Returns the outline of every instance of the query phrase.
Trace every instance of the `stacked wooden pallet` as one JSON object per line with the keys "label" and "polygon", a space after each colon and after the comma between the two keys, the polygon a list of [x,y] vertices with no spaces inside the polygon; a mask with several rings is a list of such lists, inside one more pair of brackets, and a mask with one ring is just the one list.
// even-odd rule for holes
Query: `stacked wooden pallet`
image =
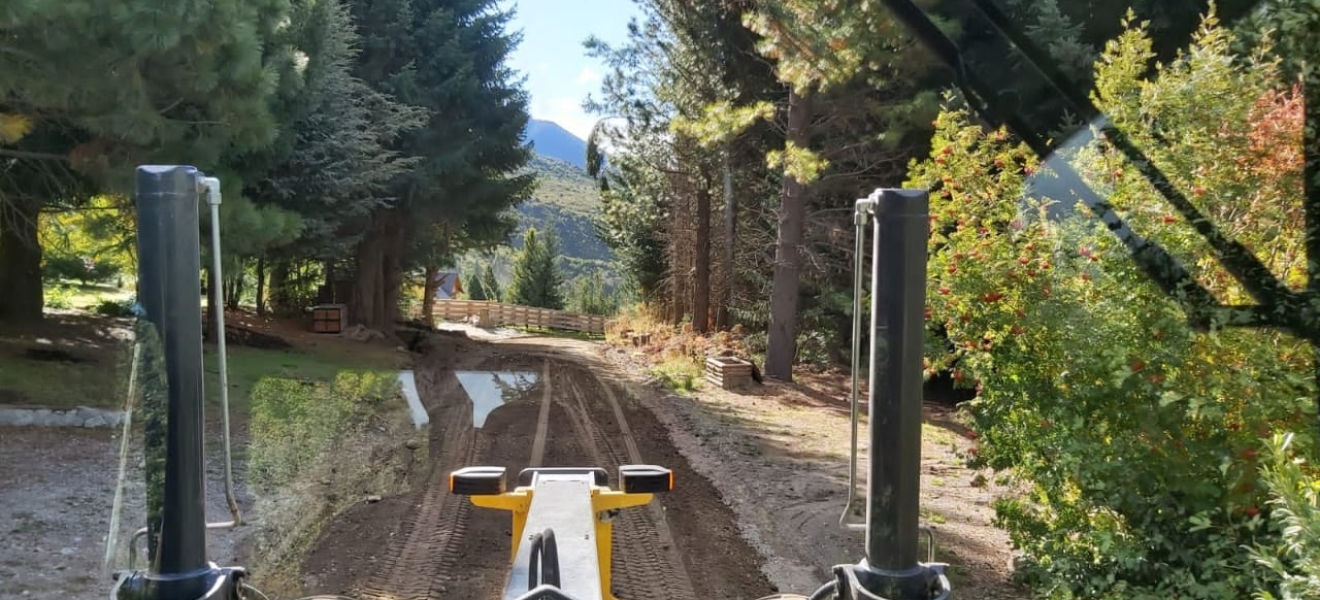
{"label": "stacked wooden pallet", "polygon": [[752,364],[748,361],[736,357],[727,356],[723,357],[708,357],[705,364],[706,381],[725,390],[739,389],[748,385],[752,382]]}
{"label": "stacked wooden pallet", "polygon": [[326,304],[313,307],[313,332],[320,333],[338,334],[343,332],[347,325],[347,305],[341,304]]}

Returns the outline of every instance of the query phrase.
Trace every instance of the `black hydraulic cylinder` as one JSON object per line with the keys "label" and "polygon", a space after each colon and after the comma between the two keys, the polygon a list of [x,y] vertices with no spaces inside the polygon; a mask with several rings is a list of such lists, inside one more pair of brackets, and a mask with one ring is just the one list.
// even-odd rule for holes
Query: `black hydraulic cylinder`
{"label": "black hydraulic cylinder", "polygon": [[136,173],[136,213],[139,269],[137,293],[139,304],[162,342],[168,390],[166,456],[162,511],[158,544],[149,573],[167,577],[208,570],[204,505],[202,324],[201,312],[198,172],[193,166],[139,166]]}
{"label": "black hydraulic cylinder", "polygon": [[866,555],[870,568],[885,572],[907,572],[919,569],[919,493],[920,489],[922,368],[928,229],[928,193],[923,190],[882,190],[875,205],[871,356],[869,411],[870,457],[867,503]]}

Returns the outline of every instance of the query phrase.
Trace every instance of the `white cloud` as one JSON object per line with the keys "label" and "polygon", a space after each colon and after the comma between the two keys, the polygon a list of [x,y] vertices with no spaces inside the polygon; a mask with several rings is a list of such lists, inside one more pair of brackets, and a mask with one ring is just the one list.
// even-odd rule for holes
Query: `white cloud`
{"label": "white cloud", "polygon": [[544,100],[538,100],[534,98],[530,107],[531,114],[535,118],[554,122],[584,140],[588,137],[596,121],[595,117],[587,114],[580,108],[581,101],[570,97],[557,96]]}
{"label": "white cloud", "polygon": [[584,66],[577,77],[577,82],[581,84],[591,85],[601,80],[601,74],[590,66]]}

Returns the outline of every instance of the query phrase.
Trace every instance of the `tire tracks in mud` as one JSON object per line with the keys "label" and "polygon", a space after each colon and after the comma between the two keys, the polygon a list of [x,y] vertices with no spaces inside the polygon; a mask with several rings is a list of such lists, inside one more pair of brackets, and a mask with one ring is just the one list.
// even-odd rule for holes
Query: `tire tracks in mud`
{"label": "tire tracks in mud", "polygon": [[[433,408],[431,443],[440,442],[439,448],[433,447],[431,454],[435,462],[420,491],[421,501],[403,520],[397,543],[393,544],[379,569],[375,570],[355,595],[363,600],[440,600],[446,590],[444,584],[458,558],[471,506],[463,497],[451,495],[445,482],[445,473],[469,464],[483,453],[483,444],[472,425],[472,404],[465,401]],[[432,392],[440,391],[434,381],[428,381]]]}
{"label": "tire tracks in mud", "polygon": [[[613,586],[616,596],[630,600],[642,600],[668,598],[686,600],[696,598],[691,582],[665,520],[662,504],[657,500],[645,506],[622,510],[615,519],[613,531]],[[560,402],[568,413],[584,447],[590,448],[594,464],[608,468],[624,464],[639,464],[644,462],[621,408],[606,383],[580,367],[574,366],[562,370],[564,374],[580,374],[583,379],[593,382],[606,396],[614,414],[618,437],[622,440],[627,454],[619,452],[617,446],[591,416],[589,401],[576,377],[568,376],[566,382],[571,394],[560,394]]]}
{"label": "tire tracks in mud", "polygon": [[[417,381],[431,416],[431,467],[412,495],[374,569],[353,587],[353,595],[363,600],[433,600],[499,597],[508,560],[507,546],[498,541],[507,516],[484,515],[464,497],[450,494],[447,484],[447,473],[460,467],[484,464],[508,464],[512,471],[544,461],[545,466],[603,467],[616,477],[618,465],[648,462],[641,449],[656,444],[646,426],[647,443],[641,446],[627,420],[627,413],[610,381],[572,356],[515,351],[520,364],[540,372],[540,384],[522,392],[517,409],[500,420],[499,431],[473,427],[473,405],[456,376],[458,369],[488,367],[495,371],[511,368],[505,355],[456,361],[431,360]],[[648,505],[623,510],[613,519],[613,588],[623,600],[696,600],[690,573],[704,569],[687,563],[665,513],[666,496],[659,495]],[[524,433],[517,440],[508,438],[509,425]]]}

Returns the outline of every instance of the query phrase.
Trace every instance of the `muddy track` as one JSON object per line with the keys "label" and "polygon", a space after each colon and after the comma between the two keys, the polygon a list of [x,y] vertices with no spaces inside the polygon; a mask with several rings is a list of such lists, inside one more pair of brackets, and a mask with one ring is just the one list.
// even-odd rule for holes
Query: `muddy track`
{"label": "muddy track", "polygon": [[[695,599],[691,584],[668,528],[659,501],[646,506],[626,509],[616,518],[613,530],[613,586],[615,595],[633,600],[644,600],[654,598]],[[624,464],[645,462],[634,440],[616,402],[611,402],[615,428],[609,433],[622,442],[627,452],[620,452],[610,436],[590,415],[589,403],[597,405],[597,411],[602,407],[601,395],[611,400],[604,383],[578,366],[563,369],[565,375],[579,375],[564,378],[572,394],[559,394],[560,403],[577,405],[569,409],[570,414],[577,413],[580,421],[575,428],[586,433],[591,438],[582,440],[592,451],[595,464],[613,467]],[[580,380],[594,382],[595,391],[606,392],[589,399],[584,392]]]}
{"label": "muddy track", "polygon": [[[473,507],[467,498],[451,495],[446,484],[448,472],[468,465],[504,466],[512,478],[527,466],[599,466],[615,474],[621,464],[652,463],[674,468],[680,487],[645,506],[625,509],[615,519],[613,531],[613,592],[625,600],[669,599],[695,600],[692,575],[699,575],[704,587],[732,600],[761,597],[772,590],[757,571],[760,559],[737,535],[732,516],[709,483],[695,474],[669,442],[667,431],[622,388],[617,389],[595,371],[601,365],[577,355],[538,351],[536,347],[457,343],[442,355],[423,356],[417,368],[419,390],[431,416],[430,471],[413,482],[413,492],[373,504],[361,504],[330,526],[314,552],[320,556],[303,575],[316,588],[308,593],[345,593],[366,600],[402,600],[485,599],[501,597],[508,570],[511,528],[507,512]],[[514,371],[535,373],[534,385],[513,389],[506,385],[480,428],[474,427],[474,389],[467,389],[472,370],[492,373]]]}
{"label": "muddy track", "polygon": [[366,600],[436,600],[444,591],[442,582],[448,580],[458,555],[458,547],[464,537],[470,506],[463,498],[451,495],[444,482],[444,474],[468,464],[482,454],[476,433],[471,427],[472,406],[465,403],[455,403],[435,411],[444,414],[444,420],[432,424],[441,435],[432,435],[432,443],[442,441],[439,449],[432,447],[432,456],[438,458],[422,494],[421,502],[403,522],[397,541],[389,550],[384,561],[355,595]]}

